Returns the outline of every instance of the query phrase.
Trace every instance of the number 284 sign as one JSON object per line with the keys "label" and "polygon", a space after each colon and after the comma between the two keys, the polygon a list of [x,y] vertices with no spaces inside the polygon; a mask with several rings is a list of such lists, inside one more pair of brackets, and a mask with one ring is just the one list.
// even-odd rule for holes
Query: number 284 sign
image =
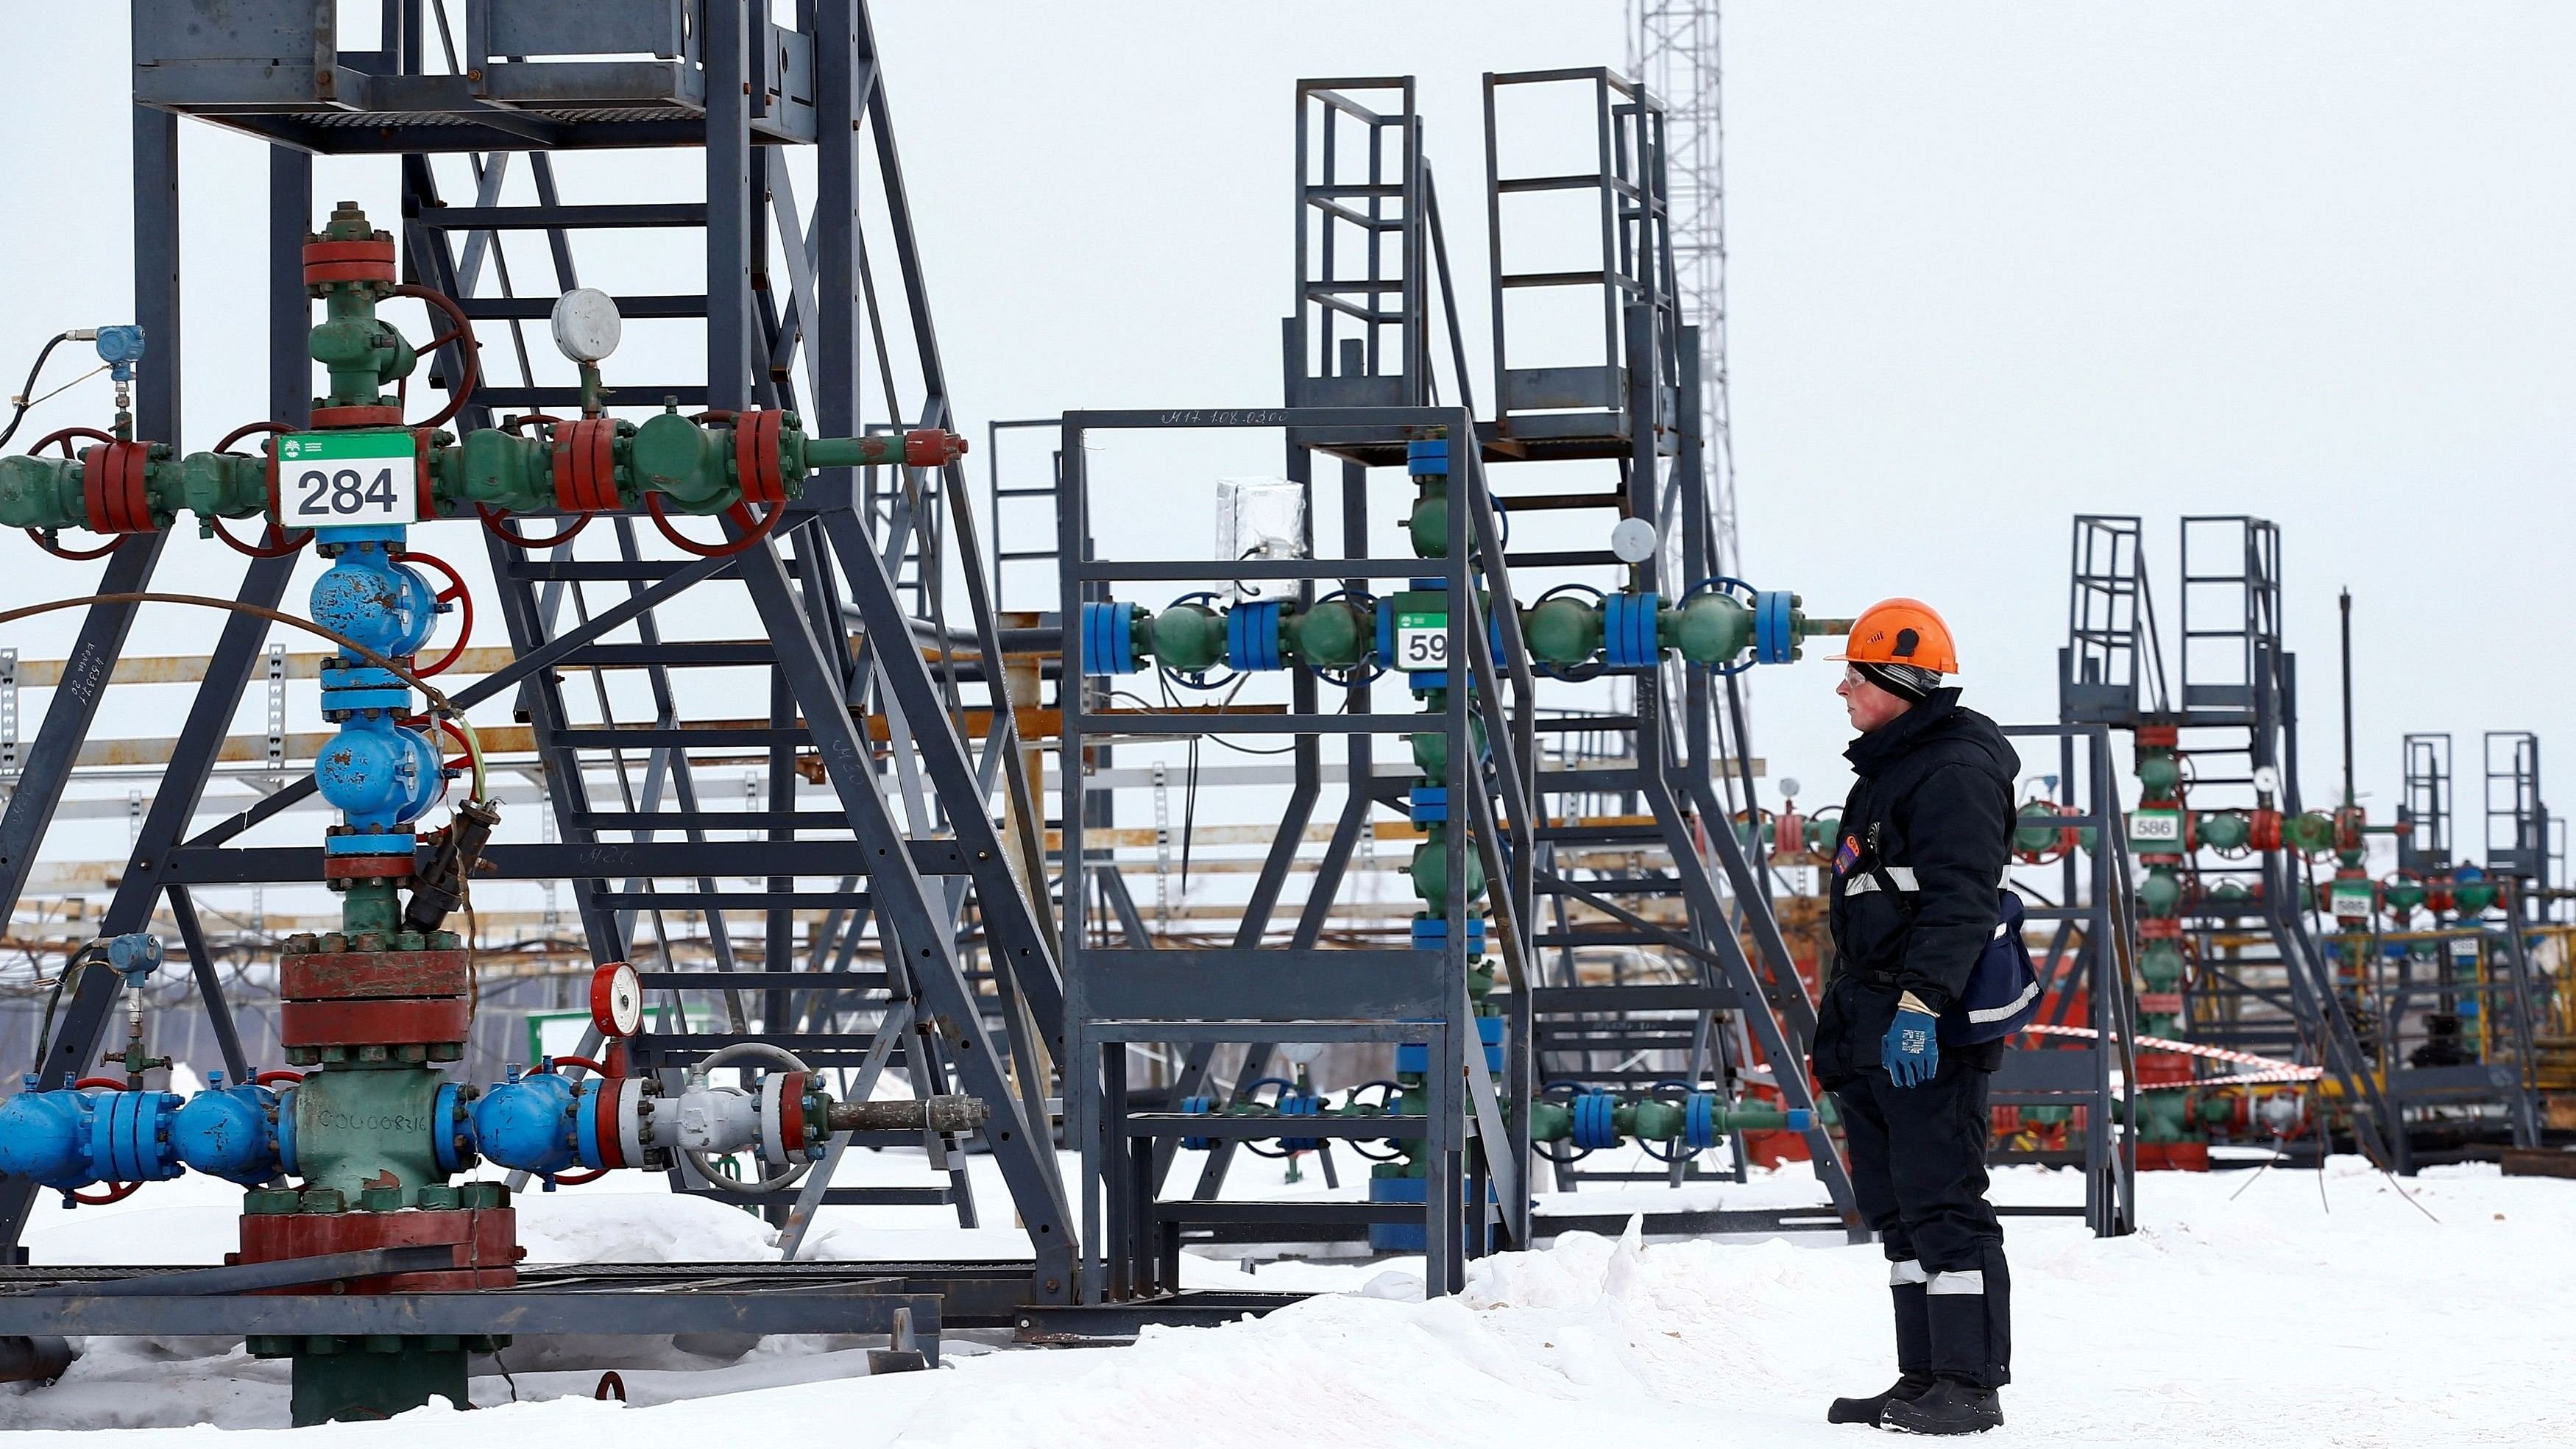
{"label": "number 284 sign", "polygon": [[369,433],[284,434],[276,442],[279,522],[289,527],[398,525],[418,522],[418,457],[414,437],[406,433]]}

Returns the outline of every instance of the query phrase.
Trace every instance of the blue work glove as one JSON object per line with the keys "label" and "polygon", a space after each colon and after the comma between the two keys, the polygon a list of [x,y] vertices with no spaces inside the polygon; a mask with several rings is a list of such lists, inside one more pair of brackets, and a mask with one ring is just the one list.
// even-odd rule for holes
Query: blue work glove
{"label": "blue work glove", "polygon": [[1893,1020],[1882,1041],[1881,1062],[1895,1086],[1905,1088],[1930,1080],[1938,1070],[1937,1017],[1909,991],[1902,996]]}

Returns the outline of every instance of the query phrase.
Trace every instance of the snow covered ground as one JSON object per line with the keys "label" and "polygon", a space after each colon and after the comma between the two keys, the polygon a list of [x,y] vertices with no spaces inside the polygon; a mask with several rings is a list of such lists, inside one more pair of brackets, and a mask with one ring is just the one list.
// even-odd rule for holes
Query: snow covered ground
{"label": "snow covered ground", "polygon": [[[1204,1286],[1319,1289],[1327,1294],[1257,1322],[1151,1333],[1131,1348],[1016,1352],[953,1337],[943,1371],[869,1379],[857,1340],[772,1340],[744,1355],[739,1344],[582,1343],[515,1349],[472,1383],[473,1400],[502,1417],[474,1424],[528,1444],[599,1433],[630,1444],[703,1446],[748,1424],[791,1437],[821,1432],[836,1449],[888,1446],[1165,1445],[1591,1445],[1614,1433],[1617,1447],[1860,1444],[1871,1431],[1821,1423],[1830,1396],[1878,1389],[1892,1376],[1883,1268],[1876,1251],[1831,1240],[1642,1243],[1582,1235],[1476,1265],[1466,1295],[1422,1302],[1418,1261],[1191,1265]],[[2336,1159],[2325,1173],[2149,1174],[2140,1189],[2143,1232],[2105,1243],[2068,1220],[2012,1219],[2018,1373],[1995,1444],[2354,1446],[2576,1443],[2576,1403],[2565,1390],[2568,1308],[2576,1299],[2576,1184],[2461,1167],[2395,1185],[2355,1160]],[[285,1369],[205,1341],[94,1340],[66,1380],[45,1389],[0,1389],[0,1428],[133,1427],[119,1445],[240,1446],[285,1422]],[[532,1260],[767,1256],[766,1229],[744,1213],[702,1201],[591,1191],[522,1198]],[[231,1239],[230,1195],[169,1184],[139,1206],[45,1218],[29,1242],[37,1261],[213,1261]],[[1018,1233],[849,1209],[817,1239],[833,1255],[1012,1255]],[[453,1442],[454,1420],[433,1410],[384,1424],[305,1431],[289,1442],[363,1448]],[[2071,1201],[2077,1185],[2066,1175],[2018,1168],[1998,1175],[1999,1201]],[[1743,1188],[1690,1188],[1693,1206],[1805,1197],[1789,1176]],[[620,1365],[632,1406],[591,1401],[601,1367]]]}

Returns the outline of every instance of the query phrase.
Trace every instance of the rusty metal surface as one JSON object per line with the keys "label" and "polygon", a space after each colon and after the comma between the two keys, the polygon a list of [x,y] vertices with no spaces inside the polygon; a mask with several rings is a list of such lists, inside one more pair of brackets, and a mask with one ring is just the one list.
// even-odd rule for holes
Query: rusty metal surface
{"label": "rusty metal surface", "polygon": [[281,958],[279,983],[281,996],[294,1001],[360,998],[414,998],[464,996],[470,989],[470,966],[464,949],[444,950],[291,954]]}
{"label": "rusty metal surface", "polygon": [[288,1001],[281,1004],[279,1015],[281,1045],[285,1048],[339,1046],[393,1046],[466,1042],[472,1021],[469,1003],[461,998],[433,1000]]}

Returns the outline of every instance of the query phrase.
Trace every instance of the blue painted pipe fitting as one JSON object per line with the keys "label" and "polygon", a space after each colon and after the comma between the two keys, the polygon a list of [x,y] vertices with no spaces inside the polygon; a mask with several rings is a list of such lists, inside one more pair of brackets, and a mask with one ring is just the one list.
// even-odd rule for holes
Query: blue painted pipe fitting
{"label": "blue painted pipe fitting", "polygon": [[0,1173],[32,1179],[49,1187],[83,1187],[96,1180],[89,1167],[90,1118],[93,1110],[85,1092],[36,1090],[37,1078],[31,1074],[24,1078],[25,1090],[0,1105]]}
{"label": "blue painted pipe fitting", "polygon": [[389,556],[381,542],[365,541],[348,545],[314,585],[309,600],[313,620],[388,658],[400,659],[413,654],[429,639],[436,626],[436,588],[415,569]]}
{"label": "blue painted pipe fitting", "polygon": [[297,1148],[295,1087],[290,1087],[279,1095],[276,1123],[276,1147],[280,1172],[290,1177],[300,1175],[300,1167]]}
{"label": "blue painted pipe fitting", "polygon": [[476,1148],[486,1157],[502,1167],[550,1177],[574,1166],[574,1084],[554,1072],[520,1073],[514,1069],[507,1081],[486,1091],[472,1106],[471,1117]]}
{"label": "blue painted pipe fitting", "polygon": [[1083,673],[1087,675],[1109,675],[1135,672],[1140,668],[1133,641],[1136,605],[1121,601],[1091,601],[1081,605]]}
{"label": "blue painted pipe fitting", "polygon": [[1592,1150],[1617,1147],[1623,1141],[1614,1121],[1618,1099],[1609,1093],[1591,1092],[1572,1099],[1572,1139],[1575,1147]]}
{"label": "blue painted pipe fitting", "polygon": [[[1282,1095],[1277,1104],[1282,1117],[1316,1117],[1321,1115],[1323,1105],[1321,1099],[1309,1092],[1293,1091]],[[1316,1151],[1324,1145],[1323,1139],[1315,1137],[1283,1137],[1279,1141],[1280,1148],[1289,1151]]]}
{"label": "blue painted pipe fitting", "polygon": [[412,822],[428,811],[444,791],[444,777],[436,750],[422,734],[394,723],[389,714],[344,719],[337,736],[321,751],[313,772],[320,792],[354,826],[392,828]]}
{"label": "blue painted pipe fitting", "polygon": [[182,1101],[175,1093],[151,1091],[34,1090],[34,1077],[28,1077],[28,1089],[0,1106],[0,1172],[67,1190],[105,1182],[160,1181],[180,1175],[182,1168],[169,1142],[171,1120]]}
{"label": "blue painted pipe fitting", "polygon": [[575,1127],[602,1087],[600,1078],[588,1077],[576,1083],[550,1070],[522,1074],[514,1071],[508,1081],[483,1093],[470,1107],[471,1147],[499,1166],[548,1178],[576,1167],[594,1169],[601,1166]]}
{"label": "blue painted pipe fitting", "polygon": [[192,1170],[247,1185],[264,1183],[280,1172],[278,1133],[278,1094],[257,1084],[224,1085],[221,1073],[209,1073],[209,1088],[188,1099],[170,1119],[170,1147],[179,1161]]}
{"label": "blue painted pipe fitting", "polygon": [[472,1170],[480,1161],[471,1105],[478,1095],[473,1087],[447,1082],[436,1093],[432,1116],[436,1165],[442,1173],[453,1174]]}
{"label": "blue painted pipe fitting", "polygon": [[180,1176],[184,1168],[170,1145],[170,1122],[184,1101],[178,1094],[158,1091],[110,1091],[99,1093],[92,1118],[91,1165],[100,1180],[112,1182],[160,1181]]}
{"label": "blue painted pipe fitting", "polygon": [[1281,603],[1277,601],[1256,601],[1237,604],[1227,612],[1226,620],[1228,633],[1227,663],[1236,669],[1246,671],[1274,671],[1285,667],[1280,642]]}
{"label": "blue painted pipe fitting", "polygon": [[[1215,1103],[1214,1098],[1206,1094],[1186,1097],[1181,1104],[1181,1112],[1190,1115],[1207,1115],[1213,1112]],[[1188,1136],[1181,1139],[1181,1145],[1185,1150],[1204,1151],[1213,1149],[1216,1144],[1215,1139],[1203,1136]]]}
{"label": "blue painted pipe fitting", "polygon": [[1683,1145],[1694,1152],[1712,1147],[1718,1139],[1715,1124],[1717,1100],[1713,1093],[1691,1093],[1687,1099]]}

